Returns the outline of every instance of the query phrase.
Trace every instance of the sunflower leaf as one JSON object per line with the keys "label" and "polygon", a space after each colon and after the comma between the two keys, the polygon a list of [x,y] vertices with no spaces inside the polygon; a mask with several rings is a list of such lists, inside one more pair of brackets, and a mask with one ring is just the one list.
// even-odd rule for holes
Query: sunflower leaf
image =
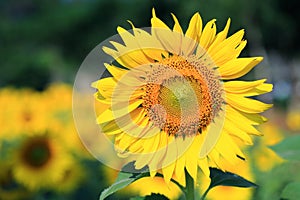
{"label": "sunflower leaf", "polygon": [[270,147],[273,150],[280,156],[285,159],[290,160],[295,160],[299,161],[300,159],[300,150],[299,146],[300,142],[300,135],[294,135],[296,136],[292,136],[288,137],[279,143],[275,145]]}
{"label": "sunflower leaf", "polygon": [[146,176],[149,176],[149,173],[146,168],[144,168],[140,170],[136,170],[134,166],[134,162],[130,162],[124,166],[123,167],[119,173],[117,178],[113,184],[109,187],[102,191],[100,195],[99,200],[103,200],[110,195],[124,188],[132,183],[137,180]]}
{"label": "sunflower leaf", "polygon": [[210,168],[210,174],[211,182],[209,187],[210,189],[216,186],[225,186],[244,187],[257,187],[257,185],[256,184],[251,182],[236,174],[229,172],[223,172],[223,171],[216,168]]}
{"label": "sunflower leaf", "polygon": [[292,182],[287,185],[283,190],[281,195],[281,199],[300,199],[300,192],[299,187],[300,189],[300,183],[299,181],[297,182]]}

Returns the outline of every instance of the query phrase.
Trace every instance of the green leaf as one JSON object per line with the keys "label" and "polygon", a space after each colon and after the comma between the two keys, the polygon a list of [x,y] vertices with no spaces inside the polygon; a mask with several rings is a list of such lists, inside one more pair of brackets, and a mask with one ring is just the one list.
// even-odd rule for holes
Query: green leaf
{"label": "green leaf", "polygon": [[100,195],[99,200],[103,200],[110,195],[124,188],[129,185],[133,182],[137,180],[146,176],[149,176],[149,172],[147,172],[147,168],[144,168],[140,170],[136,170],[134,166],[134,162],[130,162],[123,167],[119,173],[117,178],[115,182],[109,187],[102,191],[102,192]]}
{"label": "green leaf", "polygon": [[210,168],[210,174],[211,182],[209,187],[210,189],[216,186],[222,185],[223,186],[245,187],[257,187],[257,185],[256,184],[249,181],[240,176],[230,172],[224,172],[216,168]]}
{"label": "green leaf", "polygon": [[300,160],[300,146],[299,148],[300,140],[300,135],[294,135],[296,136],[292,136],[288,137],[279,143],[275,145],[270,147],[273,150],[280,156],[285,159],[290,160]]}
{"label": "green leaf", "polygon": [[297,200],[300,199],[300,182],[291,182],[293,183],[289,183],[283,190],[281,196],[282,199],[295,200],[293,199]]}

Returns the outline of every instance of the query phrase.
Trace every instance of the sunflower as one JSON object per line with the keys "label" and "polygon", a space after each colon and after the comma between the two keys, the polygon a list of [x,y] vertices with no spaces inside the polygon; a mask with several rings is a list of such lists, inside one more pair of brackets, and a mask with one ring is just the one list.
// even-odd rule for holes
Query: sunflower
{"label": "sunflower", "polygon": [[36,190],[53,186],[63,179],[64,173],[65,171],[71,163],[71,159],[68,155],[64,153],[64,149],[60,145],[58,141],[49,134],[45,133],[46,134],[39,134],[33,135],[23,138],[18,149],[15,154],[14,162],[13,167],[13,174],[17,182],[22,184],[31,190]]}
{"label": "sunflower", "polygon": [[215,19],[211,20],[202,29],[202,20],[199,13],[194,14],[190,21],[187,29],[184,33],[175,15],[172,14],[174,25],[171,29],[157,17],[153,8],[150,30],[135,28],[131,21],[132,30],[128,31],[120,27],[117,28],[121,41],[111,41],[111,46],[104,46],[102,50],[113,58],[112,62],[103,64],[112,76],[100,79],[91,85],[98,90],[94,93],[98,103],[104,108],[98,115],[97,121],[100,125],[102,131],[110,136],[114,136],[114,144],[119,156],[130,157],[135,160],[135,167],[139,169],[148,166],[151,178],[158,173],[163,174],[165,182],[169,183],[172,177],[185,187],[186,170],[196,182],[198,167],[209,177],[209,166],[215,165],[222,169],[225,168],[219,160],[224,159],[233,164],[245,159],[244,155],[235,141],[236,137],[246,144],[253,144],[250,135],[262,135],[253,125],[257,125],[267,120],[259,114],[272,106],[249,97],[272,91],[272,85],[265,83],[266,79],[251,81],[233,81],[249,72],[255,66],[262,61],[262,57],[237,58],[247,43],[243,38],[244,32],[243,29],[227,38],[230,22],[229,18],[224,29],[217,34]]}

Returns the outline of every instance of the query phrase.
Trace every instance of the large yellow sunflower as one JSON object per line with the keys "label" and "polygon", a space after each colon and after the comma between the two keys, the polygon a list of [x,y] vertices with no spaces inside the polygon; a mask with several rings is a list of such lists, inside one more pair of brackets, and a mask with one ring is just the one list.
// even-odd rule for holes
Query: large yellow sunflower
{"label": "large yellow sunflower", "polygon": [[103,47],[103,51],[113,57],[113,63],[105,63],[106,68],[112,76],[100,79],[91,85],[97,89],[95,96],[102,108],[97,120],[103,132],[114,137],[115,148],[119,155],[125,157],[131,157],[136,160],[135,165],[137,169],[148,166],[152,177],[157,173],[161,173],[168,184],[172,177],[185,187],[185,169],[196,181],[198,166],[208,177],[210,165],[225,169],[219,159],[224,159],[233,164],[245,158],[235,141],[236,137],[247,144],[253,144],[250,135],[261,135],[253,125],[258,125],[266,120],[259,114],[272,106],[248,97],[263,94],[272,90],[272,85],[265,83],[266,79],[253,81],[230,81],[246,74],[255,66],[262,61],[262,57],[237,58],[247,43],[243,38],[244,32],[243,29],[227,38],[230,22],[230,18],[223,30],[217,34],[215,20],[211,20],[203,27],[199,13],[194,14],[185,33],[183,31],[176,17],[172,14],[175,26],[171,29],[157,17],[153,8],[150,30],[145,30],[132,26],[132,31],[127,31],[119,26],[117,30],[122,41],[111,41],[111,47]]}

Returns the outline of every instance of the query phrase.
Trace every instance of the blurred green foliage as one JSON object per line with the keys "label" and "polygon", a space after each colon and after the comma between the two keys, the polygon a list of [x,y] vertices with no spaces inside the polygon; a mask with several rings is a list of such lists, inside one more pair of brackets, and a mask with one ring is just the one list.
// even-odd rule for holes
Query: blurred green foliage
{"label": "blurred green foliage", "polygon": [[275,50],[285,56],[293,56],[299,54],[300,39],[296,36],[300,30],[299,22],[300,16],[297,10],[297,0],[265,0],[261,1],[229,0],[225,1],[221,0],[127,0],[55,0],[51,1],[41,0],[14,0],[10,1],[0,1],[0,47],[1,61],[0,86],[13,85],[19,87],[28,86],[42,91],[49,82],[60,80],[72,83],[76,72],[85,57],[97,44],[116,33],[116,27],[120,25],[130,28],[126,20],[132,20],[137,27],[145,27],[150,26],[151,8],[155,6],[158,16],[172,26],[171,12],[175,13],[185,29],[189,19],[194,12],[200,12],[205,22],[213,18],[218,19],[219,29],[223,28],[227,19],[232,17],[232,24],[231,33],[241,28],[246,28],[246,37],[250,42],[247,48],[267,48],[267,50]]}

